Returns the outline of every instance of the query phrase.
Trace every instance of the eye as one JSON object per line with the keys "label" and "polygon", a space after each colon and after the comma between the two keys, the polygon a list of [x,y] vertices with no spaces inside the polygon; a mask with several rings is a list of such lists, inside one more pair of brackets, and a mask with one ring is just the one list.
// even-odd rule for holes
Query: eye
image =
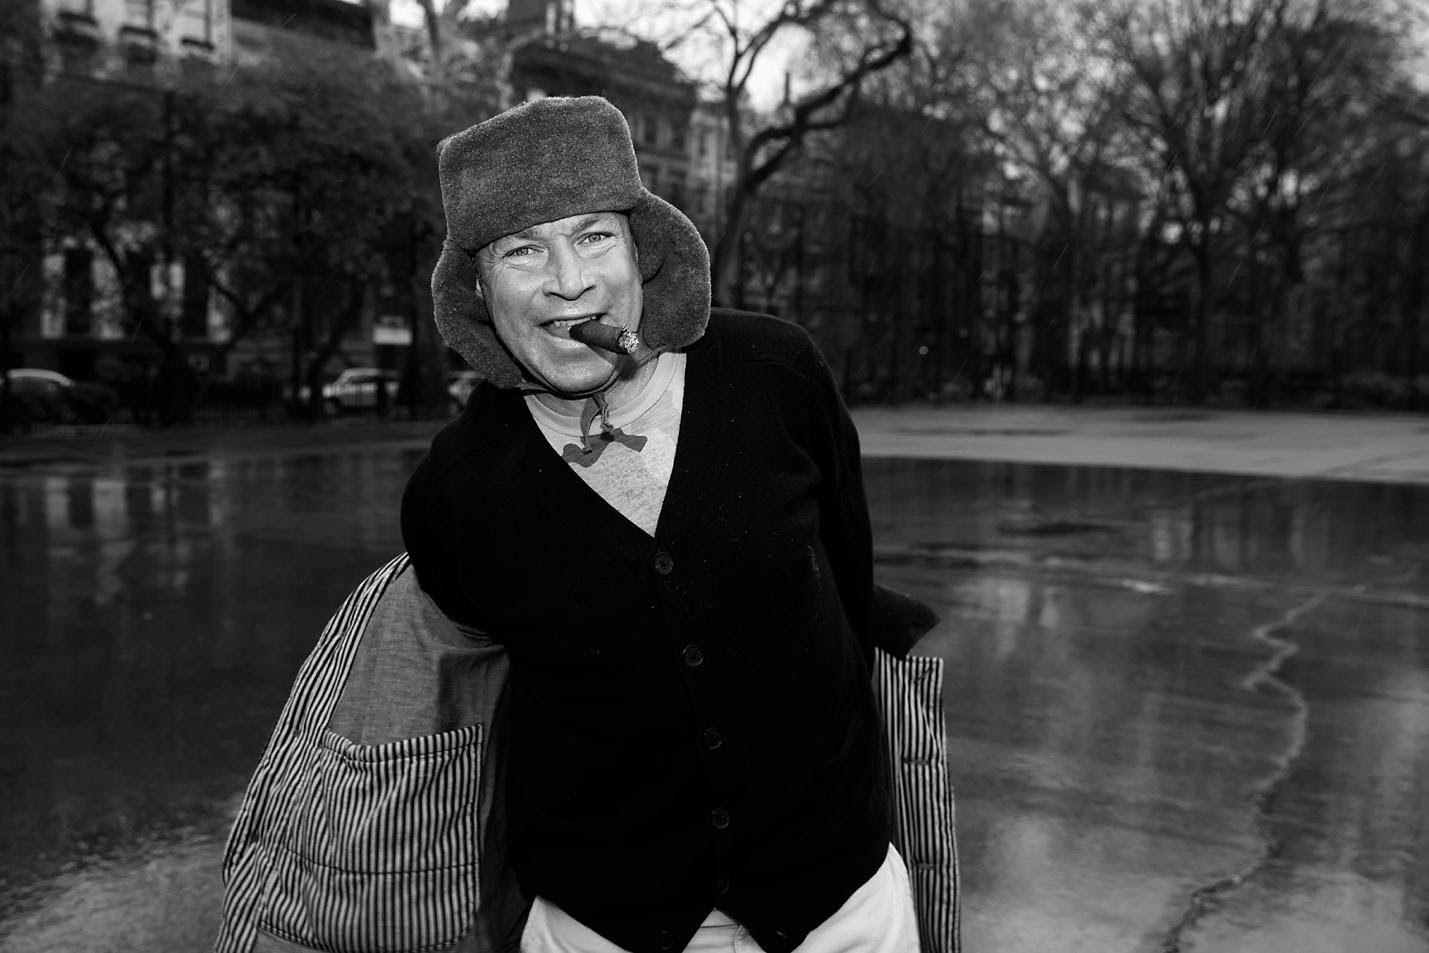
{"label": "eye", "polygon": [[604,231],[595,231],[582,234],[577,241],[584,245],[593,245],[602,243],[611,239],[614,237],[613,233]]}
{"label": "eye", "polygon": [[527,245],[521,245],[510,249],[502,253],[502,258],[508,259],[525,257],[536,252],[535,246]]}

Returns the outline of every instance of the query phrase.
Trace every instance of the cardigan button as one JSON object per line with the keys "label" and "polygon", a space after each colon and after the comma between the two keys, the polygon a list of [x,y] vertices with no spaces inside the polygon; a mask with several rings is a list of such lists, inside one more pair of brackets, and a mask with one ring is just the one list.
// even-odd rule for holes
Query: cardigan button
{"label": "cardigan button", "polygon": [[709,750],[713,751],[722,747],[723,741],[722,735],[717,728],[711,727],[706,729],[702,736],[704,745]]}
{"label": "cardigan button", "polygon": [[712,811],[711,818],[711,822],[713,827],[718,830],[723,830],[729,828],[731,821],[730,812],[726,809],[722,808],[718,808]]}
{"label": "cardigan button", "polygon": [[691,643],[684,648],[682,655],[684,663],[687,667],[695,668],[703,664],[704,660],[704,655],[702,650],[699,645]]}
{"label": "cardigan button", "polygon": [[661,930],[656,937],[656,942],[657,948],[663,951],[673,949],[674,945],[674,938],[672,932],[667,930]]}
{"label": "cardigan button", "polygon": [[730,888],[730,876],[722,874],[715,879],[714,888],[717,895],[723,895],[727,894]]}
{"label": "cardigan button", "polygon": [[656,554],[654,561],[654,568],[655,572],[661,575],[667,575],[674,569],[674,561],[672,556],[665,551],[661,551]]}

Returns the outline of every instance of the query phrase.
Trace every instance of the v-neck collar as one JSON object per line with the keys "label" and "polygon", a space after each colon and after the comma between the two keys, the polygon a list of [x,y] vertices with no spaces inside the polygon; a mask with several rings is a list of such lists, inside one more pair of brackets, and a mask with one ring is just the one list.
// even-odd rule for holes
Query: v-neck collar
{"label": "v-neck collar", "polygon": [[519,452],[532,463],[531,485],[547,502],[554,524],[575,532],[608,540],[614,548],[640,558],[677,536],[697,516],[721,447],[722,421],[722,355],[716,326],[712,321],[702,338],[687,348],[683,405],[675,457],[654,538],[613,507],[573,471],[551,447],[519,395],[504,403],[507,414],[520,419],[509,420],[519,444]]}

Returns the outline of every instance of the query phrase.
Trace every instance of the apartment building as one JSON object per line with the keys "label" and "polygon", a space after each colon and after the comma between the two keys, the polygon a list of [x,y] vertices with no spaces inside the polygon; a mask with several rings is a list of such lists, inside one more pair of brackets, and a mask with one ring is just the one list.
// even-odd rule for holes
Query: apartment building
{"label": "apartment building", "polygon": [[[512,53],[510,81],[517,102],[550,96],[602,95],[625,114],[635,143],[640,172],[646,187],[687,212],[691,203],[692,117],[697,106],[696,86],[677,69],[653,43],[610,31],[583,31],[572,28],[562,0],[544,0],[550,12],[544,16],[535,10],[537,0],[528,0],[512,8],[523,13],[518,23],[536,23],[541,29],[518,43]],[[568,29],[547,30],[546,24],[567,24]]]}
{"label": "apartment building", "polygon": [[230,20],[227,0],[40,0],[44,31],[56,44],[56,52],[71,59],[88,54],[95,59],[87,64],[103,72],[185,57],[215,60],[227,58]]}
{"label": "apartment building", "polygon": [[[148,162],[148,195],[109,198],[126,204],[144,200],[153,211],[152,231],[162,232],[183,172],[168,157],[174,138],[185,134],[173,99],[175,88],[199,74],[234,64],[252,67],[281,48],[325,43],[370,53],[374,47],[371,18],[363,6],[338,0],[36,0],[29,13],[39,22],[25,25],[25,35],[40,38],[40,74],[8,84],[18,114],[26,97],[44,97],[46,103],[85,103],[90,117],[102,115],[104,102],[110,101],[119,126],[126,110],[140,109],[158,132],[131,144],[148,152],[120,157],[139,167]],[[59,221],[47,221],[32,234],[7,236],[5,268],[39,277],[8,303],[8,363],[55,368],[82,379],[128,372],[156,360],[155,341],[133,328],[136,299],[149,302],[146,321],[166,323],[169,338],[196,373],[222,375],[255,356],[276,361],[284,358],[284,343],[256,340],[232,356],[224,346],[230,335],[231,309],[211,290],[193,261],[165,247],[163,239],[145,239],[143,222],[130,221],[116,230],[117,237],[143,249],[118,256],[78,222],[67,232]]]}
{"label": "apartment building", "polygon": [[694,222],[708,245],[713,248],[725,228],[725,204],[735,179],[736,169],[728,122],[722,100],[702,94],[691,113],[688,140],[688,164],[686,184],[687,201],[684,209]]}

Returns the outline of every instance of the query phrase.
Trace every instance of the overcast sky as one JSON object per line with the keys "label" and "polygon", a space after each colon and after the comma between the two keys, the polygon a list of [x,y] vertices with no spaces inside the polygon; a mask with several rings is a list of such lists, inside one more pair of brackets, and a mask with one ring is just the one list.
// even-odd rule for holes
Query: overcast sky
{"label": "overcast sky", "polygon": [[[662,4],[648,0],[573,0],[577,24],[581,26],[618,26],[658,42],[681,31],[676,23],[662,24],[652,11],[660,9]],[[771,47],[756,70],[750,91],[758,108],[773,108],[782,92],[785,63],[791,62],[796,53],[796,46],[791,43],[782,48]],[[672,51],[671,58],[694,79],[717,80],[720,64],[715,57],[712,43],[702,43],[696,40]],[[416,0],[392,0],[391,10],[394,21],[412,26],[420,26],[422,22],[421,8]],[[494,15],[505,11],[506,0],[473,0],[470,8],[475,13]],[[753,0],[740,5],[751,15],[768,0]]]}

